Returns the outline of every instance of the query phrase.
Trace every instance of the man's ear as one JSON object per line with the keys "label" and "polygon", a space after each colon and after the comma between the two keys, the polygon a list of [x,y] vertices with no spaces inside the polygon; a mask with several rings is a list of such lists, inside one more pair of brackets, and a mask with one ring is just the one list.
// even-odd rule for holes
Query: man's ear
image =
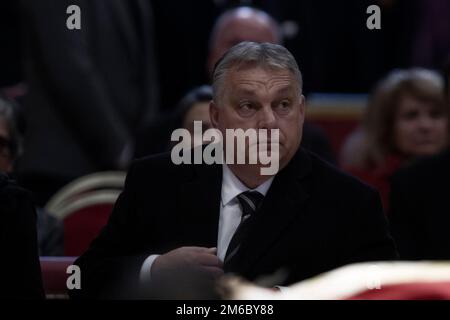
{"label": "man's ear", "polygon": [[304,95],[302,94],[301,93],[300,100],[300,111],[302,115],[303,119],[305,117],[306,107],[306,100]]}
{"label": "man's ear", "polygon": [[300,96],[299,105],[300,110],[299,115],[299,121],[303,126],[304,121],[305,121],[306,103],[304,95],[302,95]]}
{"label": "man's ear", "polygon": [[212,100],[209,105],[210,119],[211,123],[213,128],[218,128],[219,122],[219,112],[218,107],[213,100]]}

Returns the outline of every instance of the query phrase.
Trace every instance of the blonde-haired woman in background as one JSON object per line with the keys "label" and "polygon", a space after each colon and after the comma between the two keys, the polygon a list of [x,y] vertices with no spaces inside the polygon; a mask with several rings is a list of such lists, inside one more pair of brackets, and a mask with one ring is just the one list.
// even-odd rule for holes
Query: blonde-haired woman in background
{"label": "blonde-haired woman in background", "polygon": [[444,89],[444,81],[438,73],[425,69],[416,68],[405,70],[394,70],[376,86],[371,96],[361,127],[350,136],[342,149],[340,163],[342,168],[378,189],[382,197],[384,208],[388,210],[389,186],[389,179],[398,168],[419,157],[434,155],[445,149],[449,141],[449,110],[445,102]]}

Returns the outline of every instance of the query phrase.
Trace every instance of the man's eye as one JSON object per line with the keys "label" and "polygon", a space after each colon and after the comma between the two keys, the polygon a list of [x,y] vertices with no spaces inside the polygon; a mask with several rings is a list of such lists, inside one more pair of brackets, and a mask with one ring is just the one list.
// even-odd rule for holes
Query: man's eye
{"label": "man's eye", "polygon": [[242,102],[244,103],[240,103],[239,106],[238,111],[241,116],[248,117],[253,115],[256,111],[256,106],[249,102]]}
{"label": "man's eye", "polygon": [[276,109],[280,112],[286,112],[290,110],[291,104],[289,100],[283,100],[278,103]]}
{"label": "man's eye", "polygon": [[288,108],[290,106],[290,102],[288,101],[283,101],[280,103],[280,107],[283,108]]}

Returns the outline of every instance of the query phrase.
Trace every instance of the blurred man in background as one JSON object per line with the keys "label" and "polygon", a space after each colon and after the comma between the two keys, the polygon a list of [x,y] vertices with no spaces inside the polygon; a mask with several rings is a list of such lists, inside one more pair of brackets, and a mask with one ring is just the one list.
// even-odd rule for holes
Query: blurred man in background
{"label": "blurred man in background", "polygon": [[[55,1],[45,0],[41,2],[22,0],[22,14],[24,41],[25,76],[29,89],[24,101],[24,111],[28,128],[24,139],[25,152],[19,164],[20,177],[23,185],[34,192],[39,204],[43,205],[54,192],[73,179],[96,171],[125,169],[132,157],[136,130],[153,120],[158,110],[158,90],[156,82],[156,65],[154,57],[152,17],[150,3],[145,0],[120,1],[98,0]],[[71,5],[78,5],[81,11],[81,29],[70,30],[66,27],[67,9]]]}

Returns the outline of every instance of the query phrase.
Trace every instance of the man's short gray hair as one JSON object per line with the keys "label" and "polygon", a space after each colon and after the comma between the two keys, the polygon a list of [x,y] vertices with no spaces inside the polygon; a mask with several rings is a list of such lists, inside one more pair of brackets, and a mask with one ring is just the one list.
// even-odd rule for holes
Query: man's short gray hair
{"label": "man's short gray hair", "polygon": [[286,70],[290,71],[297,81],[300,94],[302,91],[302,76],[297,63],[295,59],[289,51],[284,47],[280,45],[269,43],[258,43],[245,41],[238,44],[229,49],[217,63],[216,63],[213,74],[213,99],[217,104],[223,85],[223,79],[228,71],[242,67],[260,67],[278,70]]}

